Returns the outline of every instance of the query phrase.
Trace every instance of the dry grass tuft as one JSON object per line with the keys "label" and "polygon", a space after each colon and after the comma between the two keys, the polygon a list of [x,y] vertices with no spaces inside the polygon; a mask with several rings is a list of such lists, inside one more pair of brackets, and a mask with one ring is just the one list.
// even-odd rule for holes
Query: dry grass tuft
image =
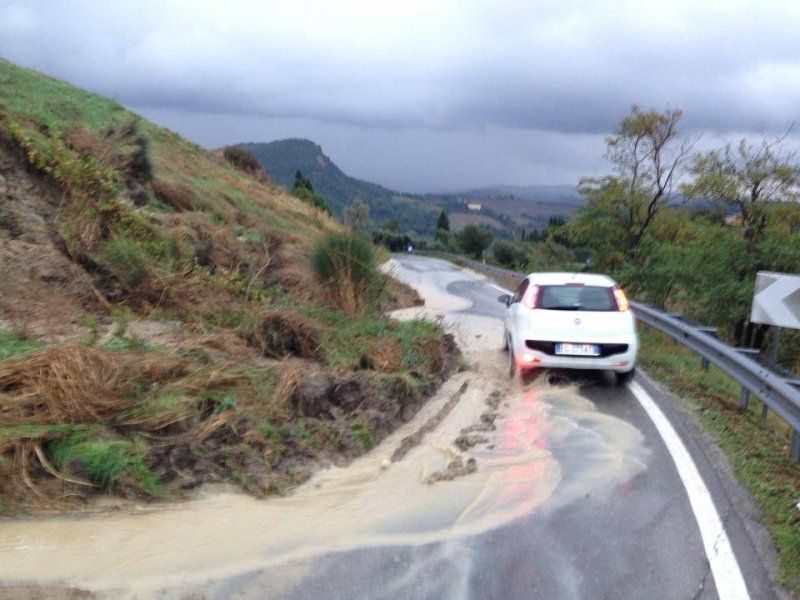
{"label": "dry grass tuft", "polygon": [[262,312],[243,329],[242,336],[250,345],[257,349],[265,356],[280,359],[295,356],[312,359],[321,359],[323,351],[319,329],[312,321],[294,312],[280,309],[270,309]]}
{"label": "dry grass tuft", "polygon": [[330,233],[316,243],[311,254],[311,266],[319,282],[326,288],[333,303],[346,313],[354,316],[361,315],[367,310],[377,306],[386,279],[377,270],[375,253],[372,241],[360,234],[344,233]]}
{"label": "dry grass tuft", "polygon": [[241,337],[237,336],[234,332],[227,330],[221,330],[207,334],[192,342],[193,345],[199,345],[205,348],[209,348],[217,352],[222,356],[229,359],[241,361],[247,357],[252,356],[252,350]]}
{"label": "dry grass tuft", "polygon": [[192,440],[197,444],[207,439],[224,426],[231,424],[237,419],[238,415],[232,411],[227,411],[210,417],[203,421],[197,429]]}
{"label": "dry grass tuft", "polygon": [[190,367],[189,363],[185,360],[174,356],[149,355],[142,358],[136,365],[136,371],[140,377],[152,383],[162,384],[185,376],[189,373]]}
{"label": "dry grass tuft", "polygon": [[370,344],[369,351],[362,358],[362,363],[368,368],[384,372],[394,372],[401,368],[403,360],[403,351],[401,343],[395,337],[384,336]]}
{"label": "dry grass tuft", "polygon": [[226,161],[239,170],[253,177],[260,182],[268,184],[269,180],[266,172],[255,157],[250,152],[243,148],[233,146],[229,146],[222,149],[222,156]]}
{"label": "dry grass tuft", "polygon": [[64,134],[64,140],[67,145],[75,150],[82,156],[92,155],[108,163],[108,156],[113,155],[113,148],[109,142],[84,127],[83,125],[78,124],[68,129]]}
{"label": "dry grass tuft", "polygon": [[179,243],[189,246],[198,264],[205,266],[211,266],[224,272],[233,272],[247,266],[251,260],[244,246],[230,227],[217,225],[209,220],[205,215],[197,213],[187,213],[176,215],[170,215],[167,220],[173,224],[169,230]]}
{"label": "dry grass tuft", "polygon": [[181,386],[196,392],[201,392],[212,390],[230,389],[240,382],[245,378],[241,371],[236,368],[236,364],[231,362],[225,362],[198,369],[191,373],[181,381]]}
{"label": "dry grass tuft", "polygon": [[429,362],[429,372],[433,374],[439,374],[445,371],[447,364],[447,355],[444,343],[441,339],[428,338],[420,341],[420,352]]}
{"label": "dry grass tuft", "polygon": [[21,358],[0,363],[0,422],[7,424],[38,423],[82,423],[105,420],[130,407],[133,403],[128,387],[126,360],[118,355],[73,344],[67,344],[31,353]]}
{"label": "dry grass tuft", "polygon": [[277,406],[291,407],[293,412],[297,414],[302,403],[303,395],[303,381],[307,374],[306,370],[301,363],[285,363],[280,367],[278,378],[274,393],[273,402]]}
{"label": "dry grass tuft", "polygon": [[152,189],[157,198],[162,202],[180,211],[190,211],[195,209],[192,192],[187,186],[177,183],[164,180],[157,180],[152,182]]}

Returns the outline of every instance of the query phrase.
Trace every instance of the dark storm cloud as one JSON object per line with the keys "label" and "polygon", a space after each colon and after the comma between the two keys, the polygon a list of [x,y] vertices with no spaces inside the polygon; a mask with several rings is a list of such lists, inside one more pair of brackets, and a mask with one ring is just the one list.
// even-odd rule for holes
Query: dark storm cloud
{"label": "dark storm cloud", "polygon": [[634,102],[653,107],[678,106],[685,110],[684,128],[711,131],[711,135],[785,129],[800,113],[800,9],[779,2],[504,2],[438,1],[370,2],[194,2],[0,2],[0,55],[113,97],[209,145],[301,134],[319,140],[334,158],[358,171],[373,163],[382,181],[409,188],[437,184],[447,187],[480,177],[479,183],[573,180],[576,174],[601,169],[602,138]]}

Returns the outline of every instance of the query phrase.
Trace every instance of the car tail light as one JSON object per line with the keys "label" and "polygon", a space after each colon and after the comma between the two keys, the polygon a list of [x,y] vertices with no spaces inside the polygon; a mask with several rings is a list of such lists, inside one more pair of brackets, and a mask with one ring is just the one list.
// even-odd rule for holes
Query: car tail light
{"label": "car tail light", "polygon": [[527,291],[523,300],[525,306],[530,309],[535,309],[537,305],[538,301],[539,293],[539,285],[532,285]]}
{"label": "car tail light", "polygon": [[630,307],[629,302],[623,290],[619,287],[614,287],[613,292],[619,312],[623,312],[629,310]]}

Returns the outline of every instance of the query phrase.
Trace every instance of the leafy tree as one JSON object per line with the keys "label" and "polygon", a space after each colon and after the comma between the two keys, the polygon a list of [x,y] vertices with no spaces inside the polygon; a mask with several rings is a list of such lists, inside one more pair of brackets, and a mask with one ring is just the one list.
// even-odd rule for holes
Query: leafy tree
{"label": "leafy tree", "polygon": [[314,189],[310,179],[304,177],[301,171],[298,169],[295,173],[295,177],[293,187],[292,189],[303,188],[313,193]]}
{"label": "leafy tree", "polygon": [[299,169],[295,174],[295,179],[294,184],[290,190],[290,194],[300,199],[305,201],[319,209],[331,214],[330,207],[324,198],[319,194],[315,192],[310,180],[304,177]]}
{"label": "leafy tree", "polygon": [[735,148],[729,144],[724,148],[697,155],[691,169],[694,181],[683,186],[683,193],[689,197],[702,199],[713,205],[722,219],[727,215],[736,217],[744,237],[750,240],[748,246],[751,250],[760,239],[767,225],[767,206],[772,203],[798,200],[798,185],[800,181],[800,166],[793,152],[785,152],[779,145],[781,138],[773,140],[763,139],[758,145],[750,144],[743,138]]}
{"label": "leafy tree", "polygon": [[443,230],[450,231],[449,219],[447,214],[443,209],[439,215],[437,220],[436,227],[437,230]]}
{"label": "leafy tree", "polygon": [[[793,152],[785,151],[780,144],[782,138],[770,139],[764,138],[759,144],[750,144],[744,139],[734,147],[730,145],[696,156],[691,170],[694,180],[683,186],[683,191],[688,197],[701,199],[714,208],[717,223],[727,224],[726,235],[738,236],[741,241],[738,248],[737,260],[730,262],[725,277],[740,290],[745,290],[750,294],[740,300],[737,311],[731,311],[730,317],[734,325],[733,337],[739,343],[760,346],[767,332],[767,326],[750,324],[748,311],[753,281],[758,270],[768,268],[774,270],[784,265],[792,272],[797,271],[800,262],[786,263],[785,256],[798,256],[776,240],[787,241],[792,238],[791,232],[781,227],[780,218],[790,216],[787,210],[773,210],[780,206],[789,206],[798,199],[798,186],[800,182],[800,166]],[[709,278],[708,268],[700,268]],[[719,300],[712,305],[719,307]]]}
{"label": "leafy tree", "polygon": [[454,252],[459,252],[461,249],[455,234],[452,231],[444,229],[437,229],[435,233],[435,239],[439,247],[442,249]]}
{"label": "leafy tree", "polygon": [[560,215],[552,215],[549,219],[540,241],[551,240],[563,246],[570,246],[570,238],[566,229],[566,219]]}
{"label": "leafy tree", "polygon": [[395,232],[397,233],[402,232],[398,221],[394,220],[385,220],[381,225],[381,229],[385,231]]}
{"label": "leafy tree", "polygon": [[457,236],[458,243],[462,250],[467,254],[477,258],[481,258],[482,254],[490,245],[493,239],[494,235],[492,231],[488,229],[478,227],[474,225],[467,225]]}
{"label": "leafy tree", "polygon": [[677,181],[684,172],[691,148],[696,140],[680,138],[677,126],[682,116],[682,111],[668,109],[662,112],[655,110],[643,111],[635,104],[629,115],[622,119],[616,134],[606,139],[606,157],[614,163],[616,174],[598,178],[583,178],[578,189],[588,200],[570,233],[580,239],[586,232],[585,227],[589,218],[600,219],[606,223],[602,232],[614,236],[600,243],[613,246],[624,260],[636,260],[640,255],[637,251],[657,215],[666,203]]}
{"label": "leafy tree", "polygon": [[575,270],[576,255],[574,251],[552,240],[546,240],[544,241],[532,244],[525,260],[520,266],[522,268],[531,268],[539,270]]}
{"label": "leafy tree", "polygon": [[496,261],[502,266],[512,269],[517,267],[522,268],[527,263],[527,259],[525,249],[523,245],[509,241],[502,240],[495,243],[492,249],[492,253]]}
{"label": "leafy tree", "polygon": [[360,198],[356,197],[351,203],[344,208],[344,223],[349,227],[352,232],[361,233],[366,233],[369,229],[370,220],[369,207]]}
{"label": "leafy tree", "polygon": [[567,227],[569,237],[572,245],[589,247],[593,263],[603,270],[612,273],[618,273],[625,261],[628,247],[625,243],[628,233],[626,226],[626,219],[621,208],[619,199],[625,192],[625,184],[614,178],[605,178],[601,185],[581,188],[581,192],[587,197],[588,202],[574,214]]}

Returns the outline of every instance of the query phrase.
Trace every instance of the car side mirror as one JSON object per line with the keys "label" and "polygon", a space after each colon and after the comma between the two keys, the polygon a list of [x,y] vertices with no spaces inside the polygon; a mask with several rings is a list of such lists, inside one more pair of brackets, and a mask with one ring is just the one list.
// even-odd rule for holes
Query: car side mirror
{"label": "car side mirror", "polygon": [[502,294],[497,298],[498,302],[502,303],[508,307],[510,305],[512,297],[508,294]]}

